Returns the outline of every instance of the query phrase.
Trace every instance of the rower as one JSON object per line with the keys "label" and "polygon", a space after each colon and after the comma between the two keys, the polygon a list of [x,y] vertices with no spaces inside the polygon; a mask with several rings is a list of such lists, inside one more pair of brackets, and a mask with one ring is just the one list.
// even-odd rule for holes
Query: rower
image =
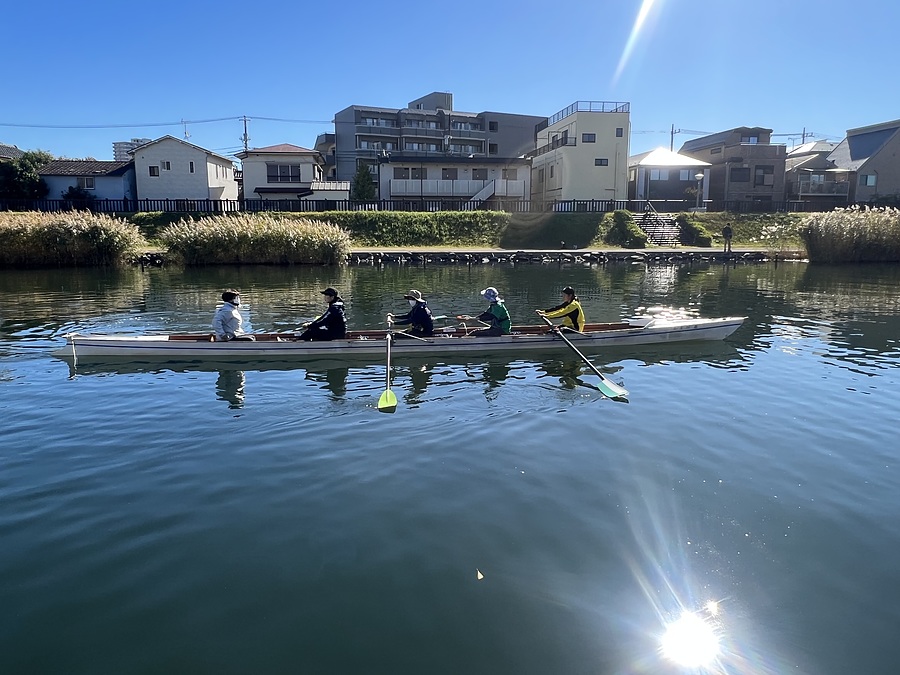
{"label": "rower", "polygon": [[541,316],[550,319],[563,317],[562,327],[575,331],[580,332],[584,331],[585,321],[585,317],[584,312],[574,290],[570,285],[562,289],[563,303],[547,310],[536,310],[536,313]]}
{"label": "rower", "polygon": [[399,318],[390,313],[387,316],[388,326],[397,325],[411,325],[408,335],[419,337],[432,337],[434,333],[433,315],[420,291],[412,289],[403,297],[409,302],[410,310]]}
{"label": "rower", "polygon": [[215,313],[212,324],[215,334],[216,341],[254,341],[255,337],[245,333],[242,327],[243,319],[238,309],[241,303],[239,292],[233,289],[229,289],[222,293],[223,304]]}
{"label": "rower", "polygon": [[329,286],[320,292],[328,306],[324,313],[314,320],[303,325],[306,330],[295,339],[302,341],[328,341],[336,339],[342,339],[346,337],[346,318],[344,310],[344,302],[337,290]]}

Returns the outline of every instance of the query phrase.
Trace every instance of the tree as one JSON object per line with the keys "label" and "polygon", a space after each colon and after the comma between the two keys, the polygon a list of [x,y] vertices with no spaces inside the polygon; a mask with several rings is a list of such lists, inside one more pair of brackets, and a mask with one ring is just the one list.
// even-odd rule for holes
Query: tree
{"label": "tree", "polygon": [[70,209],[78,209],[91,210],[96,199],[95,195],[83,188],[76,186],[69,186],[68,190],[61,193],[61,199],[67,203],[66,206]]}
{"label": "tree", "polygon": [[371,174],[369,167],[364,164],[360,164],[352,180],[350,197],[354,200],[361,201],[374,201],[377,197],[377,189]]}
{"label": "tree", "polygon": [[0,162],[0,198],[15,199],[44,199],[50,190],[38,173],[39,168],[53,159],[52,155],[44,151],[25,151],[22,156],[9,162]]}

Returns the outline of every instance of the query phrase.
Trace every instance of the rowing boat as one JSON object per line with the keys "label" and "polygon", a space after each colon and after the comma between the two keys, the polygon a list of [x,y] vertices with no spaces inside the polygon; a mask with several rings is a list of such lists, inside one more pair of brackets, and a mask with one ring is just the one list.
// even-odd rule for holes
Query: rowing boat
{"label": "rowing boat", "polygon": [[[387,331],[350,331],[345,339],[316,342],[298,341],[295,333],[256,333],[253,341],[236,341],[218,342],[209,333],[129,335],[71,333],[66,335],[66,345],[53,352],[56,356],[83,359],[94,357],[111,357],[131,359],[202,360],[238,360],[314,358],[358,358],[381,357],[385,353]],[[685,316],[648,315],[635,317],[616,323],[588,324],[583,333],[566,332],[566,337],[580,350],[591,351],[610,346],[626,346],[725,339],[741,326],[745,317],[704,318]],[[560,335],[544,326],[514,326],[511,335],[496,337],[478,336],[470,326],[458,325],[436,330],[435,337],[417,338],[394,332],[392,348],[396,356],[463,353],[511,353],[569,349]]]}

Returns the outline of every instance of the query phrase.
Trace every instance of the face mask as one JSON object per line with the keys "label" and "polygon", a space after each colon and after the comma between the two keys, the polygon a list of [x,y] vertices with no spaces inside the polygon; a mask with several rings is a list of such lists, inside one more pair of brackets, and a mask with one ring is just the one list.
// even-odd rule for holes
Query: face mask
{"label": "face mask", "polygon": [[413,307],[417,304],[417,301],[413,299],[409,299],[408,301],[410,306]]}
{"label": "face mask", "polygon": [[241,302],[239,297],[235,297],[231,302],[235,307],[240,306]]}

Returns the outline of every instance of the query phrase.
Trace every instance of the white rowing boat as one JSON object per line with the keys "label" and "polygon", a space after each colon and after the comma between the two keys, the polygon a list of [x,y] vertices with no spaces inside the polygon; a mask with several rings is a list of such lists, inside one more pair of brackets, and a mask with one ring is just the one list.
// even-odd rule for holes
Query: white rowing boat
{"label": "white rowing boat", "polygon": [[[273,359],[281,361],[309,357],[352,359],[384,356],[386,345],[386,331],[352,331],[345,339],[319,342],[298,341],[294,333],[256,333],[254,341],[237,341],[217,342],[211,334],[116,335],[71,333],[65,336],[67,344],[54,352],[56,356],[83,359],[94,357],[112,357],[138,360],[153,359],[178,360],[244,360]],[[706,318],[659,315],[635,317],[618,323],[588,324],[583,333],[565,332],[567,339],[580,350],[591,351],[606,347],[716,340],[724,340],[742,325],[744,317]],[[472,335],[472,328],[460,325],[437,330],[433,338],[415,338],[393,332],[392,349],[396,356],[411,355],[467,353],[510,353],[568,349],[569,345],[557,334],[544,326],[516,326],[509,336],[491,337]]]}

